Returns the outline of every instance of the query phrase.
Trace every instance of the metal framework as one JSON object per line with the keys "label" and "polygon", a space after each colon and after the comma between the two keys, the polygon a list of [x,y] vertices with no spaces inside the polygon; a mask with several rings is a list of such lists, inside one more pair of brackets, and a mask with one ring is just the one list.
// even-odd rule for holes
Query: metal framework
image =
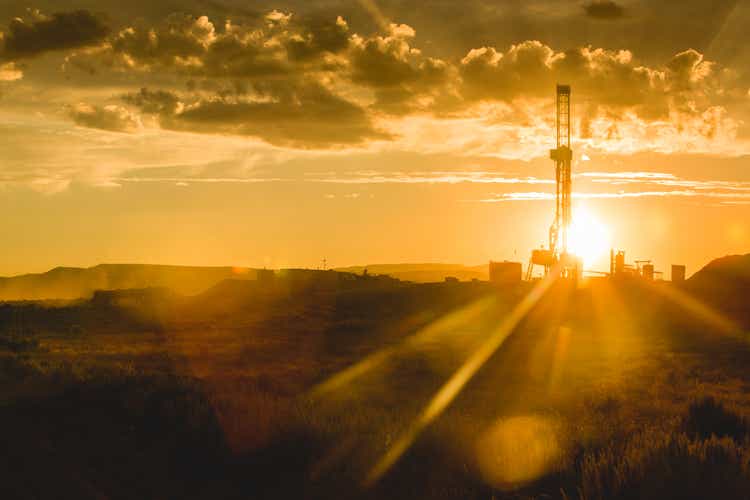
{"label": "metal framework", "polygon": [[531,279],[535,265],[543,266],[546,276],[553,267],[557,267],[562,277],[577,277],[581,271],[581,264],[580,259],[568,253],[568,234],[572,219],[571,194],[572,187],[571,172],[572,150],[571,151],[570,108],[571,89],[569,85],[556,85],[556,147],[550,150],[550,157],[555,163],[556,191],[554,219],[549,230],[549,245],[547,249],[542,248],[533,250],[527,269],[527,280]]}
{"label": "metal framework", "polygon": [[549,231],[549,249],[555,256],[559,260],[568,254],[568,233],[572,219],[571,198],[571,169],[572,151],[570,147],[570,100],[571,90],[569,85],[557,85],[556,94],[556,148],[550,151],[550,157],[556,164],[556,198],[555,217]]}

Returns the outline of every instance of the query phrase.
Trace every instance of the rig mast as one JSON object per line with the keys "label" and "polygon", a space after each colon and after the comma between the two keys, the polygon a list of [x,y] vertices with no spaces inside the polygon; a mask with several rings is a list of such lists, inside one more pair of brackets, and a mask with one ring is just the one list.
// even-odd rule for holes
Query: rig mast
{"label": "rig mast", "polygon": [[572,219],[571,198],[571,169],[572,151],[570,147],[570,100],[571,90],[569,85],[557,85],[556,94],[556,148],[550,151],[550,157],[556,164],[556,198],[555,217],[549,231],[549,249],[554,255],[558,261],[565,258],[568,253],[568,233]]}
{"label": "rig mast", "polygon": [[547,249],[542,248],[533,250],[527,271],[527,279],[531,279],[533,271],[535,265],[543,266],[545,275],[556,266],[562,277],[571,278],[577,278],[582,271],[580,259],[568,252],[569,232],[572,220],[572,212],[571,195],[572,187],[571,164],[572,160],[570,120],[570,107],[571,89],[569,85],[562,85],[558,84],[556,88],[556,147],[550,150],[550,157],[555,163],[556,190],[554,219],[549,229],[549,245]]}

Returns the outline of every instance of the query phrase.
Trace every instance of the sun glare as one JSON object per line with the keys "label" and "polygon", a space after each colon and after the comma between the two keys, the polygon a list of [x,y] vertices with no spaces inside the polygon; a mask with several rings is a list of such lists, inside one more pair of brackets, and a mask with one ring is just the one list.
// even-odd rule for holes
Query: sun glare
{"label": "sun glare", "polygon": [[605,256],[611,247],[611,234],[609,228],[599,220],[583,206],[574,207],[573,214],[573,221],[569,230],[569,251],[583,259],[584,268],[589,268],[593,265],[597,264],[601,258]]}

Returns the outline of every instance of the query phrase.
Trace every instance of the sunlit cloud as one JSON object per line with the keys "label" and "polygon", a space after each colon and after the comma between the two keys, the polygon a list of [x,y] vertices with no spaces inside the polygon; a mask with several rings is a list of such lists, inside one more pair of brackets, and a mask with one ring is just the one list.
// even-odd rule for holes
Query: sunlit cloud
{"label": "sunlit cloud", "polygon": [[594,183],[617,185],[636,184],[647,185],[655,185],[675,187],[682,187],[700,190],[718,190],[741,191],[750,191],[750,182],[744,181],[706,180],[697,180],[681,178],[671,173],[649,172],[586,172],[575,175],[575,177],[585,178],[590,180]]}
{"label": "sunlit cloud", "polygon": [[675,175],[670,173],[650,172],[631,172],[625,171],[623,172],[584,172],[575,174],[575,177],[602,179],[614,179],[618,180],[623,179],[631,180],[652,179],[676,179]]}
{"label": "sunlit cloud", "polygon": [[23,71],[13,62],[8,63],[0,64],[0,82],[10,82],[22,79],[23,77]]}
{"label": "sunlit cloud", "polygon": [[335,173],[327,173],[316,178],[316,174],[311,174],[307,181],[340,184],[455,184],[460,183],[497,184],[555,184],[553,179],[542,179],[534,177],[506,177],[493,172],[468,171],[462,172],[439,171],[427,172],[382,172],[368,171],[366,172],[356,172],[346,175],[339,175]]}
{"label": "sunlit cloud", "polygon": [[[613,193],[607,192],[594,193],[590,192],[575,192],[571,194],[574,199],[611,199],[634,198],[657,197],[695,197],[718,198],[750,198],[750,193],[746,194],[740,193],[708,192],[702,192],[687,190],[668,190],[666,191],[647,191],[625,192],[617,192]],[[498,193],[494,197],[474,200],[485,203],[489,203],[515,201],[547,201],[555,199],[555,194],[546,192],[511,192],[509,193]]]}
{"label": "sunlit cloud", "polygon": [[285,180],[280,178],[222,178],[200,177],[122,177],[116,179],[116,181],[125,183],[129,182],[134,183],[159,183],[163,182],[170,183],[174,183],[180,185],[186,185],[189,183],[205,183],[209,184],[228,183],[249,184],[249,183],[279,182]]}

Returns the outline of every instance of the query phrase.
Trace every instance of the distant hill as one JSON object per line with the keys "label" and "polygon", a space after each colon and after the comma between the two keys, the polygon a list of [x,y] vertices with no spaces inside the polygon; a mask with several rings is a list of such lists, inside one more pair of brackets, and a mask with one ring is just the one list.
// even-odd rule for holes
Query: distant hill
{"label": "distant hill", "polygon": [[92,296],[95,290],[105,290],[162,287],[170,289],[177,293],[190,295],[199,293],[228,278],[241,279],[256,279],[256,270],[247,268],[219,267],[201,267],[129,264],[103,264],[88,268],[73,268],[59,267],[44,273],[23,275],[12,277],[0,278],[0,300],[73,299]]}
{"label": "distant hill", "polygon": [[732,317],[750,325],[750,254],[744,255],[733,255],[720,258],[714,260],[693,275],[684,285],[690,293]]}
{"label": "distant hill", "polygon": [[408,263],[406,264],[379,264],[363,266],[356,266],[337,268],[336,271],[362,274],[366,268],[369,274],[384,274],[403,281],[422,282],[442,282],[447,277],[455,277],[463,281],[469,281],[473,279],[488,280],[488,265],[470,266],[455,264],[431,263]]}
{"label": "distant hill", "polygon": [[688,289],[701,289],[715,293],[738,285],[745,286],[750,286],[750,254],[743,255],[732,255],[715,259],[693,275],[687,282]]}
{"label": "distant hill", "polygon": [[[88,268],[58,267],[47,272],[0,278],[0,301],[26,300],[74,299],[91,297],[96,290],[140,289],[145,288],[166,288],[183,295],[199,294],[228,279],[256,280],[257,270],[252,268],[180,266],[129,264],[102,264]],[[462,281],[477,279],[486,280],[488,276],[487,265],[467,266],[457,264],[418,263],[414,264],[382,264],[339,268],[334,271],[361,275],[366,268],[370,275],[386,275],[399,280],[422,283],[443,281],[447,277],[455,277]],[[288,273],[294,270],[284,270]]]}

